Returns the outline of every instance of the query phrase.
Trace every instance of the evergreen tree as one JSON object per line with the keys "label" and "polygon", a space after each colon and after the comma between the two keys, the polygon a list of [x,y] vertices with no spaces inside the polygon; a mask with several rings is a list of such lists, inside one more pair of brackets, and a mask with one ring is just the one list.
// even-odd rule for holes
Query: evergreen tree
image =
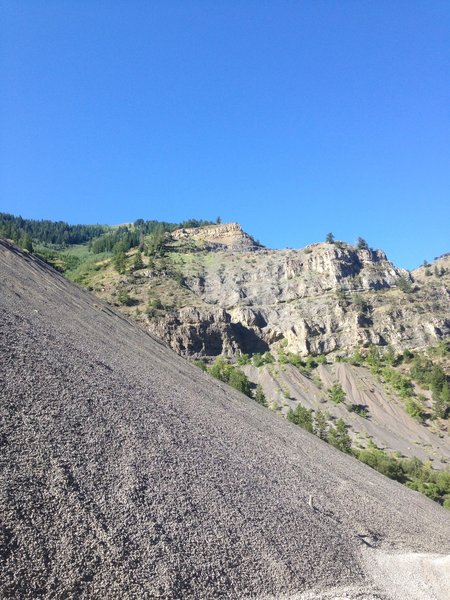
{"label": "evergreen tree", "polygon": [[27,251],[28,252],[33,252],[33,245],[31,237],[28,233],[26,233],[21,236],[20,241],[20,245],[22,249]]}
{"label": "evergreen tree", "polygon": [[327,234],[326,239],[326,243],[332,244],[336,241],[335,240],[333,233],[331,233],[331,232]]}
{"label": "evergreen tree", "polygon": [[118,242],[114,247],[114,256],[113,260],[114,266],[117,272],[121,274],[125,273],[126,265],[126,256],[124,246],[122,242]]}
{"label": "evergreen tree", "polygon": [[358,237],[357,244],[357,248],[360,249],[369,249],[368,243],[362,237]]}
{"label": "evergreen tree", "polygon": [[328,393],[330,398],[334,403],[338,404],[344,401],[346,397],[345,391],[343,389],[341,384],[340,383],[336,383],[330,388]]}
{"label": "evergreen tree", "polygon": [[402,276],[398,278],[397,282],[397,286],[402,292],[406,293],[410,293],[413,291],[413,287],[411,282],[406,276]]}
{"label": "evergreen tree", "polygon": [[433,391],[433,417],[438,418],[446,418],[450,408],[450,388],[447,381],[443,384],[441,392]]}
{"label": "evergreen tree", "polygon": [[347,427],[345,423],[342,419],[338,419],[336,423],[335,427],[330,428],[328,435],[328,442],[336,448],[346,453],[351,453],[352,449],[351,439],[347,431]]}
{"label": "evergreen tree", "polygon": [[258,384],[255,391],[255,401],[264,406],[267,407],[268,405],[265,395],[261,386],[261,385]]}
{"label": "evergreen tree", "polygon": [[228,380],[228,384],[247,396],[252,397],[251,386],[250,382],[244,372],[237,368],[232,367]]}
{"label": "evergreen tree", "polygon": [[299,403],[294,411],[290,408],[287,414],[287,419],[311,433],[315,432],[314,431],[313,424],[313,411],[306,409],[303,405]]}
{"label": "evergreen tree", "polygon": [[164,244],[165,236],[163,224],[159,223],[155,228],[151,234],[147,247],[148,252],[149,256],[163,256],[165,248]]}
{"label": "evergreen tree", "polygon": [[314,424],[314,432],[321,440],[327,441],[327,437],[328,427],[327,419],[325,413],[319,410],[315,413]]}
{"label": "evergreen tree", "polygon": [[144,268],[144,263],[143,263],[141,250],[138,250],[135,255],[133,265],[133,270],[136,271]]}

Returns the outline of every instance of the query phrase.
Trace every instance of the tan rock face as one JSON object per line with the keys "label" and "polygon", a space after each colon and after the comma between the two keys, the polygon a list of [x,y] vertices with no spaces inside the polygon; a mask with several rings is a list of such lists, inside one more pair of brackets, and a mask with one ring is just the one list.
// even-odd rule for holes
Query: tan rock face
{"label": "tan rock face", "polygon": [[190,240],[203,243],[207,247],[214,249],[226,248],[241,251],[250,251],[262,247],[254,239],[242,230],[241,226],[237,223],[228,223],[199,228],[180,229],[175,231],[171,234],[173,240],[186,242]]}
{"label": "tan rock face", "polygon": [[[358,346],[390,344],[398,350],[427,346],[450,334],[450,314],[449,275],[413,278],[408,272],[395,267],[381,250],[358,249],[344,244],[315,244],[302,250],[273,250],[261,249],[256,252],[218,252],[214,263],[206,262],[201,277],[193,275],[185,277],[186,285],[198,298],[206,309],[197,312],[194,320],[191,312],[182,309],[174,316],[153,320],[150,327],[181,354],[212,355],[216,353],[255,352],[266,346],[276,350],[281,340],[287,340],[288,350],[302,354],[312,353],[317,354],[348,350]],[[240,230],[239,226],[232,224],[210,228],[210,239],[232,239]],[[413,291],[404,293],[398,286],[401,281],[409,283]]]}

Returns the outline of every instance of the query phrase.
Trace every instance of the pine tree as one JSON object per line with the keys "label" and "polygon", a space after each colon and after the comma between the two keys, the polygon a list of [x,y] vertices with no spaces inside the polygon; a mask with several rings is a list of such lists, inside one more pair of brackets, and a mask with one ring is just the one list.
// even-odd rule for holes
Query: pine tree
{"label": "pine tree", "polygon": [[294,411],[290,408],[287,414],[287,419],[311,433],[313,433],[313,411],[306,409],[303,405],[299,403]]}
{"label": "pine tree", "polygon": [[333,233],[332,234],[331,232],[327,234],[326,239],[326,243],[333,244],[335,240]]}
{"label": "pine tree", "polygon": [[448,407],[450,407],[450,389],[449,382],[445,381],[442,387],[441,393],[440,395],[441,399],[445,404]]}
{"label": "pine tree", "polygon": [[124,247],[122,242],[117,242],[114,247],[114,256],[113,260],[114,266],[118,273],[121,274],[125,273],[126,265],[126,256]]}
{"label": "pine tree", "polygon": [[28,252],[33,252],[33,246],[31,237],[28,233],[24,233],[20,239],[20,245],[22,249],[27,251]]}
{"label": "pine tree", "polygon": [[141,250],[138,250],[135,255],[133,265],[133,270],[136,271],[144,268],[144,263],[143,263]]}
{"label": "pine tree", "polygon": [[450,388],[447,381],[443,384],[441,392],[433,391],[433,417],[438,418],[446,418],[447,414],[450,409]]}
{"label": "pine tree", "polygon": [[319,410],[315,413],[314,426],[314,432],[321,440],[327,441],[327,437],[328,427],[327,419],[325,413]]}
{"label": "pine tree", "polygon": [[258,384],[255,391],[255,401],[264,406],[267,407],[268,405],[265,395],[261,386],[261,385]]}
{"label": "pine tree", "polygon": [[342,419],[337,419],[335,427],[330,428],[328,435],[328,442],[336,448],[346,453],[351,453],[352,449],[351,439],[347,432],[347,427],[345,423]]}
{"label": "pine tree", "polygon": [[346,394],[342,387],[341,383],[336,383],[330,388],[328,393],[330,398],[334,403],[338,404],[344,401],[346,397]]}

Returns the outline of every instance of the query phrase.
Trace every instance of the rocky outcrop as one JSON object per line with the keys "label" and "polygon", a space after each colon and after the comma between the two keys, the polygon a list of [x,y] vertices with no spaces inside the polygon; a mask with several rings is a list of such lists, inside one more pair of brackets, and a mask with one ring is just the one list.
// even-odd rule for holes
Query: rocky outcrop
{"label": "rocky outcrop", "polygon": [[202,248],[212,250],[225,249],[237,251],[249,251],[256,250],[263,247],[246,233],[242,229],[238,223],[228,223],[226,224],[220,224],[198,228],[194,228],[180,229],[173,232],[171,236],[174,241],[187,243],[191,241],[201,245]]}
{"label": "rocky outcrop", "polygon": [[172,349],[182,356],[198,357],[202,356],[211,357],[223,354],[231,356],[239,352],[249,353],[254,352],[265,352],[269,345],[260,338],[253,328],[249,327],[238,321],[232,322],[230,314],[221,308],[202,309],[186,307],[181,309],[175,314],[171,314],[151,320],[149,327],[152,332],[166,341]]}
{"label": "rocky outcrop", "polygon": [[[300,354],[337,352],[371,344],[383,346],[390,344],[397,349],[425,347],[450,334],[450,300],[446,278],[418,278],[415,283],[409,272],[395,267],[381,250],[360,249],[344,244],[322,244],[313,245],[301,250],[261,250],[256,253],[241,253],[219,252],[215,262],[205,261],[201,276],[189,275],[184,278],[185,285],[203,304],[205,310],[182,309],[175,315],[151,324],[152,329],[166,340],[180,354],[209,355],[259,351],[262,344],[275,348],[283,339],[289,350]],[[236,335],[236,327],[240,327],[241,335]]]}

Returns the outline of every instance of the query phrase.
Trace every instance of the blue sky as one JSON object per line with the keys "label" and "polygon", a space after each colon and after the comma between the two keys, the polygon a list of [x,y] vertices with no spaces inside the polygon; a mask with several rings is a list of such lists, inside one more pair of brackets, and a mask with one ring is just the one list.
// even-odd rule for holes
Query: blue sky
{"label": "blue sky", "polygon": [[28,217],[82,222],[121,223],[139,218],[177,221],[192,217],[239,221],[245,229],[270,247],[299,247],[323,239],[330,230],[340,239],[352,242],[361,234],[373,247],[382,247],[398,265],[411,268],[450,249],[450,76],[450,4],[446,1],[284,0],[122,1],[81,0],[3,1],[0,6],[0,67],[2,74],[0,101],[0,210]]}

